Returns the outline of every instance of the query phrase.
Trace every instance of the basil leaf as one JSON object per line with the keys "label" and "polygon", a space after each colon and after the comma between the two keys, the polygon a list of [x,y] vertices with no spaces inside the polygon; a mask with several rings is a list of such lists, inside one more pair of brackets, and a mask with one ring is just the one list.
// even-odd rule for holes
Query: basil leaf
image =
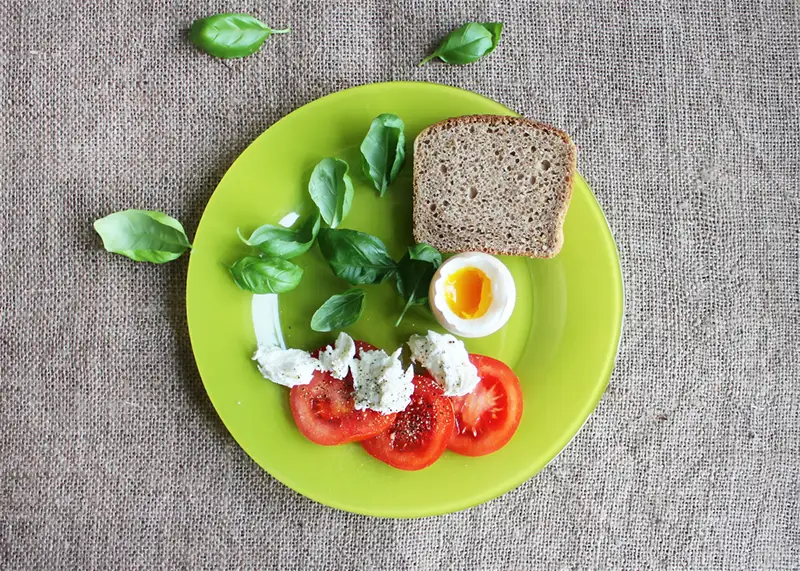
{"label": "basil leaf", "polygon": [[361,285],[381,283],[394,274],[397,267],[380,238],[362,232],[346,229],[337,230],[329,229],[321,229],[319,234],[318,241],[321,252],[334,274],[353,285]]}
{"label": "basil leaf", "polygon": [[398,262],[396,283],[398,294],[407,301],[395,325],[398,326],[411,306],[427,304],[430,284],[436,270],[442,264],[442,256],[436,249],[423,242],[408,249],[407,254]]}
{"label": "basil leaf", "polygon": [[351,325],[359,319],[363,311],[365,295],[363,290],[352,288],[341,294],[331,296],[313,315],[311,321],[311,329],[320,332],[327,332],[342,329]]}
{"label": "basil leaf", "polygon": [[240,289],[258,294],[277,293],[284,293],[295,289],[300,282],[303,274],[303,269],[289,261],[279,258],[263,258],[255,256],[245,256],[233,264],[230,269],[231,275]]}
{"label": "basil leaf", "polygon": [[310,179],[308,189],[312,199],[319,209],[323,220],[332,228],[336,228],[342,221],[349,211],[352,203],[354,191],[351,179],[348,174],[349,166],[345,161],[337,158],[325,158],[315,166]]}
{"label": "basil leaf", "polygon": [[504,24],[500,22],[492,22],[490,23],[481,23],[485,28],[491,32],[492,36],[492,46],[490,50],[483,55],[485,56],[494,51],[499,43],[502,33],[504,26]]}
{"label": "basil leaf", "polygon": [[494,51],[500,40],[504,24],[498,22],[494,23],[480,23],[470,22],[455,30],[446,36],[435,52],[422,60],[418,66],[424,65],[436,57],[449,64],[467,64],[472,63]]}
{"label": "basil leaf", "polygon": [[363,172],[371,181],[379,192],[380,196],[384,195],[390,184],[394,181],[405,162],[405,143],[404,124],[401,118],[392,114],[381,114],[372,121],[368,133],[360,146]]}
{"label": "basil leaf", "polygon": [[239,237],[245,244],[258,248],[264,256],[285,258],[290,259],[303,254],[311,248],[316,238],[320,228],[320,213],[316,212],[297,228],[293,229],[274,225],[263,225],[255,230],[247,240],[239,232]]}
{"label": "basil leaf", "polygon": [[111,214],[94,222],[94,228],[102,238],[104,248],[108,251],[125,256],[136,261],[145,261],[155,263],[163,263],[176,259],[191,246],[183,228],[179,221],[160,212],[141,210],[126,210]]}
{"label": "basil leaf", "polygon": [[259,20],[247,14],[235,13],[223,13],[194,21],[189,32],[189,38],[198,47],[211,55],[221,58],[241,58],[255,53],[272,34],[287,34],[291,29],[274,30]]}

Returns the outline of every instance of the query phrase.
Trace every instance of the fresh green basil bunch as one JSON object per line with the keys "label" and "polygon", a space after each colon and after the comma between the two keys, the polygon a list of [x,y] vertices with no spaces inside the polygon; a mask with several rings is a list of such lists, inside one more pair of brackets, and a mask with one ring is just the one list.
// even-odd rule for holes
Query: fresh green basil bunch
{"label": "fresh green basil bunch", "polygon": [[[396,263],[379,237],[355,230],[339,228],[350,211],[355,196],[347,162],[334,156],[321,160],[314,168],[308,183],[308,193],[316,207],[311,214],[290,227],[268,224],[256,228],[247,237],[237,230],[240,240],[252,250],[228,267],[233,281],[240,289],[257,294],[281,294],[296,289],[303,276],[303,269],[291,260],[308,252],[315,242],[334,275],[353,286],[380,284],[394,277],[397,291],[406,303],[397,321],[398,325],[412,306],[426,303],[429,284],[442,259],[439,252],[427,244],[418,244],[410,248],[400,261]],[[160,212],[143,210],[125,210],[102,218],[93,223],[106,249],[138,261],[162,263],[175,259],[192,246],[180,222]],[[383,197],[405,163],[405,124],[398,116],[384,112],[373,120],[360,148],[364,176]],[[352,288],[329,299],[312,315],[311,328],[317,331],[331,331],[352,325],[363,313],[366,295],[363,289]],[[212,21],[218,26],[249,23],[246,19],[219,18]]]}
{"label": "fresh green basil bunch", "polygon": [[[398,263],[394,262],[380,239],[365,233],[352,230],[342,230],[323,229],[320,233],[318,242],[322,253],[334,274],[352,285],[368,285],[382,283],[394,275],[396,282],[396,289],[405,304],[394,326],[399,326],[410,307],[427,303],[429,286],[435,272],[442,262],[442,256],[435,248],[423,243],[412,246]],[[364,302],[364,291],[353,287],[343,294],[332,296],[312,317],[311,328],[317,331],[329,331],[351,325],[360,317]]]}

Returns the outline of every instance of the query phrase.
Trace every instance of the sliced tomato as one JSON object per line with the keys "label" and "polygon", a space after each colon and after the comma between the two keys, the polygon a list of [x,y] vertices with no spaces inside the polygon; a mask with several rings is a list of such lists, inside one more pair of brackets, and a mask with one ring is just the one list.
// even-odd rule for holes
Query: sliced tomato
{"label": "sliced tomato", "polygon": [[455,421],[451,401],[442,395],[442,390],[433,379],[423,376],[415,376],[413,380],[415,387],[410,403],[406,410],[398,413],[393,424],[379,435],[361,442],[365,450],[372,456],[394,467],[405,470],[418,470],[431,465],[442,455],[453,435]]}
{"label": "sliced tomato", "polygon": [[[352,379],[349,374],[344,380],[337,379],[329,374],[317,371],[310,384],[292,387],[290,394],[290,405],[293,416],[300,432],[310,440],[321,445],[336,445],[370,438],[386,430],[395,420],[395,414],[386,415],[372,410],[355,411],[354,404]],[[374,346],[356,340],[357,355],[364,351],[376,350]],[[319,351],[311,354],[318,355]]]}
{"label": "sliced tomato", "polygon": [[466,456],[482,456],[499,450],[510,440],[519,425],[522,413],[522,392],[518,378],[510,368],[496,359],[479,355],[470,355],[470,360],[476,367],[481,380],[470,394],[459,397],[451,397],[456,418],[456,428],[448,449]]}

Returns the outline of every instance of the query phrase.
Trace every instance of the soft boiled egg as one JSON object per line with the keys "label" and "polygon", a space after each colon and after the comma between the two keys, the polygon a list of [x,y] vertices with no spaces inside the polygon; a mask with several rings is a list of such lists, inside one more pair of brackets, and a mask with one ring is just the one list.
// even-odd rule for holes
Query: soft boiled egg
{"label": "soft boiled egg", "polygon": [[430,285],[429,298],[431,308],[438,322],[449,332],[459,336],[471,338],[487,336],[495,332],[505,324],[511,316],[516,300],[516,288],[512,275],[505,265],[493,256],[482,253],[474,252],[460,254],[450,258],[441,265],[435,273]]}

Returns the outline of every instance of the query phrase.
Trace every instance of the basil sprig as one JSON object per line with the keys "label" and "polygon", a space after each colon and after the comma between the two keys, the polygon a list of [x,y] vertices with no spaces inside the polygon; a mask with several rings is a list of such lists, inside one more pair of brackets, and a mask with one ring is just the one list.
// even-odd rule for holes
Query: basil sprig
{"label": "basil sprig", "polygon": [[93,226],[102,239],[104,248],[108,251],[122,255],[136,261],[143,261],[155,263],[164,263],[176,259],[191,246],[181,223],[175,219],[161,212],[144,210],[126,210],[111,214],[95,221]]}
{"label": "basil sprig", "polygon": [[308,187],[309,194],[319,210],[323,219],[331,228],[335,228],[340,224],[351,208],[354,192],[353,184],[348,173],[349,167],[345,161],[337,158],[325,158],[316,165],[312,173]]}
{"label": "basil sprig", "polygon": [[359,231],[346,229],[335,230],[331,229],[321,229],[318,238],[320,251],[335,275],[353,285],[380,284],[393,275],[396,269],[396,264],[389,254],[384,244],[379,238]]}
{"label": "basil sprig", "polygon": [[343,293],[331,296],[313,315],[311,321],[311,327],[313,331],[325,332],[343,329],[356,322],[362,314],[364,307],[365,291],[356,288],[352,288]]}
{"label": "basil sprig", "polygon": [[395,179],[405,163],[405,141],[404,124],[401,118],[392,114],[381,114],[372,121],[370,128],[360,147],[363,172],[376,188],[381,196],[385,194],[389,186]]}
{"label": "basil sprig", "polygon": [[271,35],[288,33],[291,29],[273,29],[254,17],[247,14],[237,13],[222,13],[194,21],[189,32],[189,39],[201,49],[211,55],[221,58],[241,58],[255,53]]}
{"label": "basil sprig", "polygon": [[285,259],[291,259],[301,255],[309,250],[317,237],[320,227],[320,212],[316,212],[295,228],[288,228],[268,224],[260,226],[246,240],[237,229],[240,238],[245,244],[258,248],[263,255],[270,257],[279,257]]}
{"label": "basil sprig", "polygon": [[409,248],[407,252],[397,265],[397,273],[396,280],[397,292],[407,302],[394,326],[399,325],[409,308],[415,305],[424,305],[428,300],[430,283],[436,270],[442,264],[442,256],[436,249],[423,242]]}
{"label": "basil sprig", "polygon": [[303,274],[303,269],[289,261],[276,257],[264,258],[257,256],[245,256],[234,263],[230,268],[230,272],[236,284],[243,290],[257,294],[284,293],[295,289],[300,282]]}
{"label": "basil sprig", "polygon": [[436,57],[449,64],[468,64],[476,61],[492,52],[498,45],[503,29],[503,24],[498,22],[488,23],[480,23],[470,22],[453,31],[444,38],[439,47],[435,51],[420,62],[419,66],[424,65]]}

